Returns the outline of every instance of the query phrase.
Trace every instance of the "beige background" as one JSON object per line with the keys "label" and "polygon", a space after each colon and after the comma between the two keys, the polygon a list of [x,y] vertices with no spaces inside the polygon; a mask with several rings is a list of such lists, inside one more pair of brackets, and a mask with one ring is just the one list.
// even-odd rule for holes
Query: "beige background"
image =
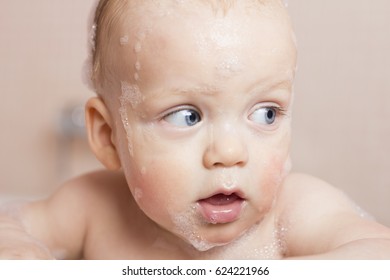
{"label": "beige background", "polygon": [[[294,170],[309,173],[322,178],[344,190],[365,209],[374,215],[382,222],[390,226],[390,123],[390,4],[389,0],[289,0],[289,9],[296,29],[299,47],[299,69],[295,88],[296,96],[295,101],[293,151]],[[87,21],[93,0],[42,0],[38,1],[18,0],[0,0],[0,176],[0,193],[5,194],[17,194],[40,195],[53,190],[65,179],[100,166],[91,154],[82,135],[77,128],[73,133],[66,133],[66,127],[61,124],[62,114],[76,122],[80,117],[78,112],[66,113],[68,107],[80,105],[92,94],[82,82],[82,69],[87,53]]]}

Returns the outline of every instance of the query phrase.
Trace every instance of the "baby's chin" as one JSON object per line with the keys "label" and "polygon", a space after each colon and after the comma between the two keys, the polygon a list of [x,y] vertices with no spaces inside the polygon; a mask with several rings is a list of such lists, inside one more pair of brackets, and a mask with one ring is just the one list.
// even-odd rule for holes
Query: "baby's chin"
{"label": "baby's chin", "polygon": [[200,239],[192,240],[188,240],[188,241],[190,244],[196,251],[201,252],[206,252],[210,251],[214,248],[223,246],[229,244],[227,243],[216,243],[212,242],[199,238]]}
{"label": "baby's chin", "polygon": [[234,222],[230,224],[226,224],[214,225],[215,224],[206,225],[207,229],[203,229],[199,230],[199,234],[195,234],[190,236],[182,237],[188,243],[198,252],[211,252],[220,248],[228,245],[233,243],[247,232],[251,227],[246,228],[242,229],[242,228],[234,224]]}

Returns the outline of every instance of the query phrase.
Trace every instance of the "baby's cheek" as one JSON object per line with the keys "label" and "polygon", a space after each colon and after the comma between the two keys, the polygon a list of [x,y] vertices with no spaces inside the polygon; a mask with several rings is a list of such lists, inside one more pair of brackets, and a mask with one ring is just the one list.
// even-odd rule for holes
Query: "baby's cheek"
{"label": "baby's cheek", "polygon": [[264,168],[263,182],[259,183],[263,186],[263,194],[265,197],[265,199],[272,200],[274,199],[277,192],[285,177],[288,173],[289,169],[289,156],[277,154],[273,156],[265,163]]}
{"label": "baby's cheek", "polygon": [[271,161],[271,166],[273,178],[276,184],[278,185],[282,182],[289,172],[291,168],[291,163],[289,155],[280,155],[276,157],[274,157]]}
{"label": "baby's cheek", "polygon": [[272,177],[271,179],[273,180],[275,185],[279,186],[285,178],[289,173],[291,169],[290,148],[290,134],[288,130],[280,140],[277,146],[278,147],[274,146],[270,154],[269,164],[268,168]]}
{"label": "baby's cheek", "polygon": [[136,185],[134,186],[133,195],[140,207],[151,217],[158,217],[168,212],[170,208],[175,208],[177,199],[177,198],[181,196],[181,188],[177,188],[174,186],[180,186],[180,179],[177,173],[176,169],[168,166],[166,163],[155,161],[140,168]]}
{"label": "baby's cheek", "polygon": [[288,175],[291,171],[292,167],[292,162],[290,156],[288,156],[288,157],[285,161],[283,167],[282,173],[281,175],[283,181]]}

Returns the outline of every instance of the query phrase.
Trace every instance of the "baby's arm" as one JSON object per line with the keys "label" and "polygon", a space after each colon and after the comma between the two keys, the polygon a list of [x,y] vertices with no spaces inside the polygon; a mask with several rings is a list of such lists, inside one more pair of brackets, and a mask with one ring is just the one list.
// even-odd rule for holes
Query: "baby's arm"
{"label": "baby's arm", "polygon": [[0,259],[52,259],[53,257],[47,247],[27,232],[22,220],[22,211],[24,207],[24,204],[18,203],[11,203],[13,204],[2,205],[0,208]]}
{"label": "baby's arm", "polygon": [[289,214],[283,216],[288,217],[290,230],[287,236],[287,242],[289,250],[288,256],[306,259],[390,259],[390,229],[376,222],[363,212],[349,199],[341,192],[324,182],[309,176],[301,175],[294,175],[290,177],[286,183],[287,190],[284,198],[286,205],[290,205],[284,211]]}
{"label": "baby's arm", "polygon": [[86,211],[84,207],[88,201],[84,200],[87,195],[83,183],[84,179],[78,179],[68,182],[56,192],[53,196],[46,200],[6,205],[0,213],[0,258],[5,259],[46,259],[59,258],[74,259],[82,257],[82,252],[84,236],[86,231]]}

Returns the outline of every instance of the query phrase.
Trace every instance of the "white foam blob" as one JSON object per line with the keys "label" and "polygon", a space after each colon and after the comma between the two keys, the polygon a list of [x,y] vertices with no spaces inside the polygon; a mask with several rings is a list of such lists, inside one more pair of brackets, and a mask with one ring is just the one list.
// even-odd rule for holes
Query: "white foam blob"
{"label": "white foam blob", "polygon": [[235,171],[236,170],[230,170],[227,168],[223,168],[220,174],[216,177],[215,186],[216,187],[221,187],[225,190],[227,190],[227,191],[235,188],[238,184],[238,176]]}
{"label": "white foam blob", "polygon": [[132,107],[135,108],[143,101],[143,96],[138,86],[138,85],[127,83],[129,82],[123,82],[122,80],[121,85],[122,94],[120,98],[121,106],[124,105],[131,104]]}
{"label": "white foam blob", "polygon": [[120,44],[123,45],[128,45],[129,43],[129,36],[127,35],[123,36],[120,38]]}
{"label": "white foam blob", "polygon": [[235,26],[231,23],[227,21],[224,19],[217,19],[211,28],[210,37],[211,41],[213,42],[217,49],[224,49],[238,46],[241,43],[240,38],[240,30]]}
{"label": "white foam blob", "polygon": [[140,174],[144,176],[147,175],[147,171],[146,167],[142,167],[140,172],[142,173]]}
{"label": "white foam blob", "polygon": [[137,41],[134,47],[135,54],[136,53],[137,53],[141,52],[142,48],[142,46],[141,42],[138,41],[138,43]]}
{"label": "white foam blob", "polygon": [[225,55],[224,55],[216,66],[217,73],[220,78],[229,78],[234,75],[237,74],[244,69],[243,65],[240,62],[237,55],[233,54]]}
{"label": "white foam blob", "polygon": [[172,213],[171,217],[176,229],[185,241],[186,241],[190,244],[198,251],[202,252],[207,251],[216,246],[218,246],[221,244],[216,244],[208,241],[203,238],[199,233],[199,227],[203,224],[196,210],[196,207],[191,207],[189,210],[182,213]]}
{"label": "white foam blob", "polygon": [[141,67],[141,65],[139,61],[136,61],[135,66],[136,71],[140,71]]}
{"label": "white foam blob", "polygon": [[96,36],[97,28],[97,24],[93,24],[91,27],[90,31],[89,32],[89,43],[91,47],[92,50],[94,51],[96,47]]}
{"label": "white foam blob", "polygon": [[143,195],[143,192],[141,188],[135,188],[134,191],[134,198],[136,202],[139,202],[141,199]]}
{"label": "white foam blob", "polygon": [[122,93],[119,98],[120,104],[119,112],[122,122],[123,126],[125,130],[128,142],[128,149],[131,156],[135,155],[132,142],[132,130],[129,122],[127,110],[127,106],[130,104],[133,109],[140,104],[143,100],[143,96],[138,86],[122,81],[121,86]]}
{"label": "white foam blob", "polygon": [[128,149],[130,156],[134,156],[134,151],[132,141],[132,132],[131,128],[129,124],[127,113],[126,106],[121,106],[119,109],[119,111],[124,129],[125,131],[128,144]]}
{"label": "white foam blob", "polygon": [[255,256],[259,259],[265,259],[267,260],[278,259],[285,254],[287,250],[286,248],[287,248],[285,240],[285,236],[287,232],[287,228],[283,227],[279,228],[276,228],[273,233],[272,239],[268,244],[254,250]]}

